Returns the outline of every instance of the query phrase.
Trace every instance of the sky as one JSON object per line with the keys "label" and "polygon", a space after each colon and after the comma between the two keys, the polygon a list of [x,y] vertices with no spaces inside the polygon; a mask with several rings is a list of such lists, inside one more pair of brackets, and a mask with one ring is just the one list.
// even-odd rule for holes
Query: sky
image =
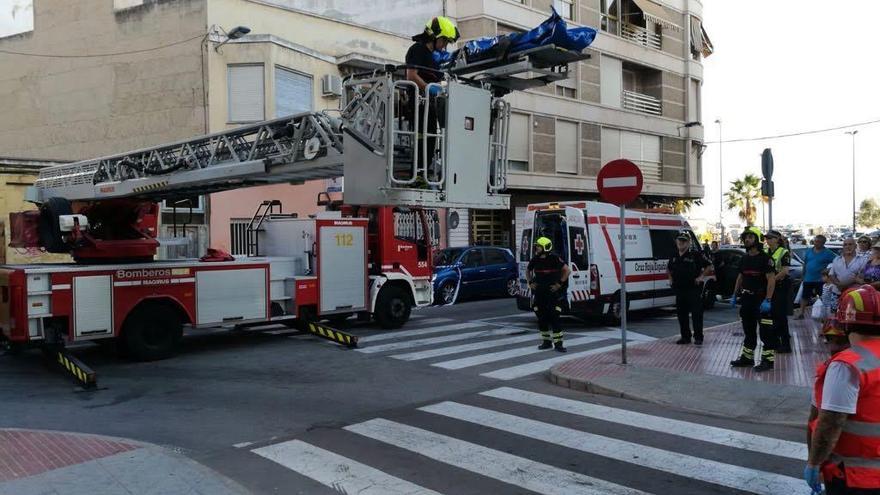
{"label": "sky", "polygon": [[[715,47],[715,53],[704,60],[704,75],[702,117],[708,146],[703,155],[704,206],[696,208],[690,216],[717,222],[719,214],[719,144],[719,126],[713,122],[720,117],[723,140],[768,136],[848,125],[853,123],[880,120],[880,100],[876,90],[880,67],[877,63],[876,36],[869,24],[880,16],[880,2],[873,0],[703,0],[705,28]],[[724,190],[729,189],[729,182],[748,173],[761,174],[761,150],[771,147],[775,163],[774,225],[805,223],[822,225],[851,223],[853,177],[852,168],[852,138],[843,133],[850,128],[800,137],[721,144]],[[856,146],[856,201],[872,196],[880,200],[880,124],[857,127]],[[740,223],[735,212],[724,212],[724,223]]]}
{"label": "sky", "polygon": [[0,0],[0,37],[31,30],[33,27],[33,19],[32,0]]}
{"label": "sky", "polygon": [[[760,154],[764,148],[771,147],[775,161],[774,225],[805,223],[822,225],[851,223],[853,175],[852,170],[852,138],[843,132],[857,127],[791,138],[717,144],[720,129],[714,120],[721,119],[721,136],[726,140],[778,135],[841,126],[880,119],[880,99],[876,90],[880,70],[876,61],[876,35],[870,24],[880,17],[880,2],[872,0],[703,0],[705,25],[716,52],[704,60],[704,83],[702,91],[702,119],[707,147],[703,155],[703,182],[706,188],[702,207],[697,207],[689,216],[717,222],[719,215],[719,168],[723,168],[724,192],[731,181],[748,173],[760,175]],[[880,123],[856,128],[856,201],[873,196],[880,201]],[[0,0],[0,37],[32,28],[31,0]],[[735,212],[724,210],[724,223],[740,223]]]}

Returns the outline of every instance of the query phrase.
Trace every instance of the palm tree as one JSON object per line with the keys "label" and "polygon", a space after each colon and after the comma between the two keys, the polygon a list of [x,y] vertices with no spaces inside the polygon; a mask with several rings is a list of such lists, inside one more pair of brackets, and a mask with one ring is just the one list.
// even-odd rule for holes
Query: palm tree
{"label": "palm tree", "polygon": [[695,206],[702,206],[702,201],[698,199],[680,199],[675,201],[672,205],[672,209],[674,213],[683,215],[687,213]]}
{"label": "palm tree", "polygon": [[729,190],[725,195],[727,200],[727,208],[731,210],[738,210],[737,213],[740,219],[744,221],[747,225],[755,225],[757,218],[757,205],[762,201],[761,186],[760,178],[752,174],[748,174],[741,179],[733,181]]}

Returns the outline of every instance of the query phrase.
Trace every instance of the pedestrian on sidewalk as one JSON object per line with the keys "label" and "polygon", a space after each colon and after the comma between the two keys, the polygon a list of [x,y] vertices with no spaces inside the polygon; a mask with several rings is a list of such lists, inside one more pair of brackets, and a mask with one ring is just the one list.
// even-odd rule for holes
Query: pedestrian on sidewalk
{"label": "pedestrian on sidewalk", "polygon": [[807,306],[811,304],[814,297],[821,295],[823,283],[822,280],[822,273],[830,263],[834,260],[836,256],[833,251],[825,247],[826,239],[824,235],[818,234],[813,240],[813,247],[805,252],[804,259],[803,284],[803,289],[800,304],[801,311],[797,318],[802,319],[804,318]]}
{"label": "pedestrian on sidewalk", "polygon": [[831,264],[831,279],[838,287],[842,294],[845,289],[858,287],[858,282],[862,275],[868,259],[857,254],[856,249],[856,241],[851,237],[844,240],[843,244],[842,253]]}
{"label": "pedestrian on sidewalk", "polygon": [[775,285],[772,302],[772,312],[773,326],[778,342],[777,353],[791,353],[789,325],[788,319],[789,307],[791,300],[791,279],[789,272],[791,265],[791,256],[789,250],[784,247],[784,238],[778,230],[769,230],[765,236],[768,247],[768,253],[774,262],[775,276],[774,274]]}
{"label": "pedestrian on sidewalk", "polygon": [[566,293],[563,289],[566,285],[571,271],[568,265],[556,254],[552,252],[552,241],[546,237],[539,237],[535,243],[535,255],[527,266],[526,275],[529,286],[534,296],[533,308],[536,314],[542,341],[538,348],[543,350],[553,348],[559,352],[568,352],[563,343],[563,333],[560,321],[562,300]]}
{"label": "pedestrian on sidewalk", "polygon": [[858,238],[857,245],[857,256],[861,256],[867,258],[871,258],[871,251],[872,241],[870,237],[866,235],[863,235]]}
{"label": "pedestrian on sidewalk", "polygon": [[863,272],[862,282],[871,285],[876,289],[880,289],[880,242],[876,242],[872,248],[872,254]]}
{"label": "pedestrian on sidewalk", "polygon": [[[775,270],[773,260],[762,248],[762,234],[757,227],[750,226],[745,228],[740,238],[747,251],[741,262],[740,271],[735,284],[734,294],[731,299],[731,303],[734,307],[738,299],[741,303],[740,315],[745,336],[740,357],[729,364],[734,367],[754,367],[757,372],[773,369],[775,358],[776,339],[773,329],[772,320],[769,315],[772,309],[772,299],[775,288]],[[760,363],[756,366],[754,361],[760,320],[769,320],[770,324],[760,324],[760,336],[763,346]]]}
{"label": "pedestrian on sidewalk", "polygon": [[841,297],[836,321],[846,333],[851,347],[835,354],[827,364],[819,367],[814,389],[814,406],[811,410],[808,432],[808,460],[803,477],[814,493],[821,493],[823,480],[827,495],[880,495],[880,397],[880,292],[866,284],[860,288],[847,290]]}
{"label": "pedestrian on sidewalk", "polygon": [[[681,338],[675,343],[681,345],[690,343],[693,335],[693,342],[698,346],[703,344],[703,313],[702,286],[703,278],[708,275],[711,264],[702,252],[692,248],[690,234],[686,231],[680,231],[676,238],[677,251],[668,262],[667,268],[670,284],[675,295],[677,316],[679,321]],[[693,328],[690,327],[689,318],[693,321]]]}

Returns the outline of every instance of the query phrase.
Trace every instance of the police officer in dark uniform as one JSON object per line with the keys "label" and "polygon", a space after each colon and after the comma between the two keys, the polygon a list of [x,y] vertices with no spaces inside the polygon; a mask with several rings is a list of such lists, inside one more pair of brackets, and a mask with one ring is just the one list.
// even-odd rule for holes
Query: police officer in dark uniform
{"label": "police officer in dark uniform", "polygon": [[773,261],[775,270],[775,288],[772,301],[772,317],[774,328],[778,341],[777,353],[791,353],[790,338],[788,319],[789,307],[791,300],[792,279],[789,274],[791,263],[791,256],[789,250],[785,248],[782,234],[775,230],[769,230],[765,236],[768,248],[767,252]]}
{"label": "police officer in dark uniform", "polygon": [[[680,231],[676,238],[677,253],[668,261],[667,267],[670,283],[676,298],[676,308],[680,328],[681,338],[675,343],[681,345],[691,343],[692,335],[695,345],[703,345],[703,311],[701,278],[707,274],[708,268],[711,264],[702,252],[698,250],[691,249],[691,238],[688,231]],[[689,315],[693,324],[693,334],[689,324]]]}
{"label": "police officer in dark uniform", "polygon": [[529,263],[526,271],[527,279],[530,288],[534,296],[533,308],[537,316],[542,339],[539,349],[548,349],[552,347],[559,352],[568,352],[563,343],[563,334],[560,323],[561,305],[566,293],[563,289],[566,285],[571,271],[569,267],[559,256],[552,252],[552,241],[546,237],[539,237],[535,243],[535,254]]}
{"label": "police officer in dark uniform", "polygon": [[[774,366],[776,344],[777,340],[770,315],[772,308],[771,303],[776,284],[774,263],[771,257],[762,249],[762,234],[758,228],[749,225],[740,236],[747,253],[742,257],[740,269],[731,302],[734,307],[738,299],[741,303],[740,315],[745,336],[740,357],[729,364],[734,367],[747,367],[754,366],[756,371],[772,370]],[[760,325],[760,336],[763,346],[760,362],[756,367],[754,361],[759,327]]]}

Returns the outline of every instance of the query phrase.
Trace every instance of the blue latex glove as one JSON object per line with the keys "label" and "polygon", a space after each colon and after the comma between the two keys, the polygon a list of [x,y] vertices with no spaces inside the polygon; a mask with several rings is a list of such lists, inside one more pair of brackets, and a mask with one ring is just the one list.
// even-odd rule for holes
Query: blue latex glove
{"label": "blue latex glove", "polygon": [[731,308],[735,309],[737,305],[737,298],[736,294],[735,294],[731,296],[730,303]]}
{"label": "blue latex glove", "polygon": [[429,94],[432,96],[437,96],[441,94],[442,90],[443,89],[439,86],[434,85],[429,87]]}
{"label": "blue latex glove", "polygon": [[803,477],[804,479],[812,491],[812,495],[819,495],[822,491],[822,485],[820,477],[820,470],[818,466],[812,466],[808,464],[804,467]]}
{"label": "blue latex glove", "polygon": [[772,309],[772,305],[770,300],[765,300],[761,303],[760,307],[760,311],[763,313],[770,313]]}

